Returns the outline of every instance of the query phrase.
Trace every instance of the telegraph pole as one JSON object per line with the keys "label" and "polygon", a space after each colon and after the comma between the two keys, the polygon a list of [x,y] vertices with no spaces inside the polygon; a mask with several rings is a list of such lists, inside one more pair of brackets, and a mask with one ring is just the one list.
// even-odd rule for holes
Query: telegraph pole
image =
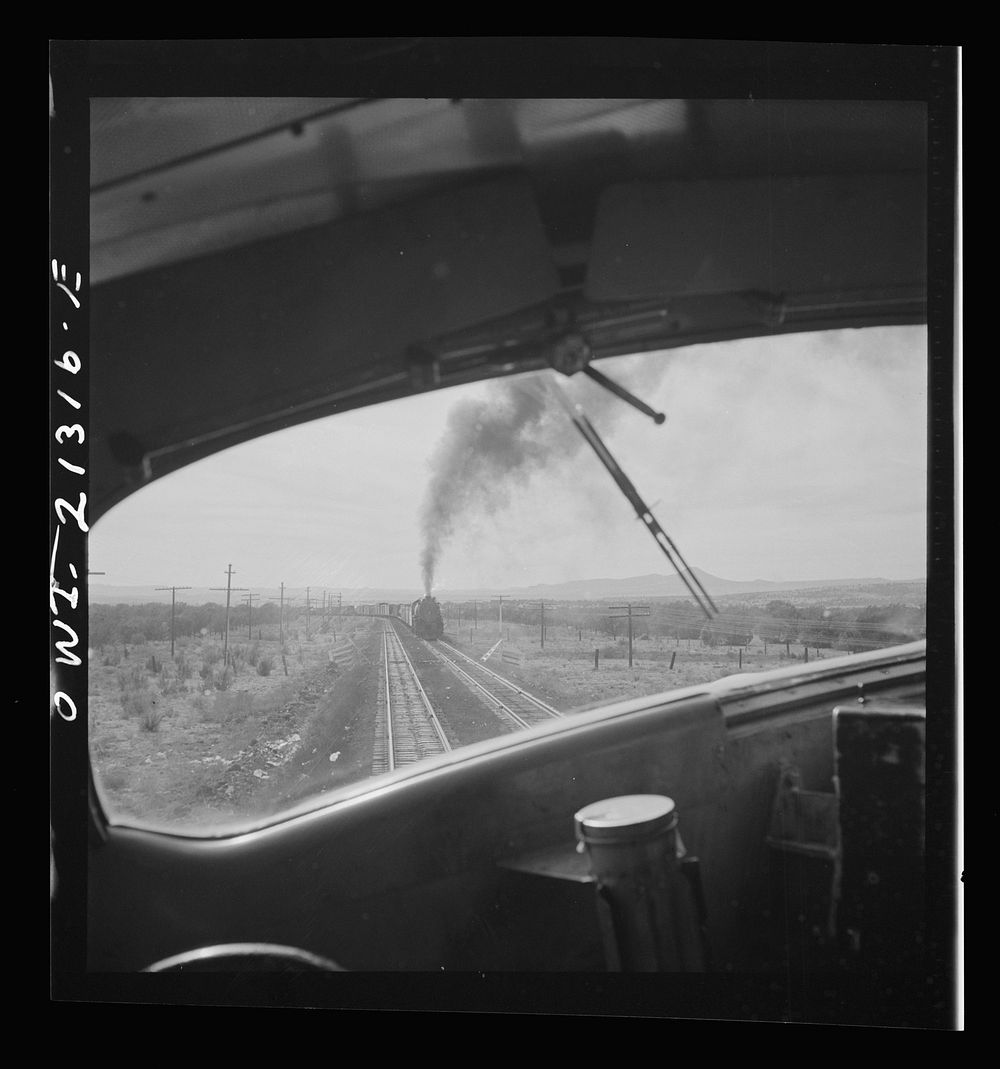
{"label": "telegraph pole", "polygon": [[309,639],[310,606],[310,587],[307,586],[306,591],[306,638]]}
{"label": "telegraph pole", "polygon": [[[176,590],[180,589],[182,590],[191,589],[190,586],[179,587],[175,586],[168,587],[167,586],[155,588],[157,590],[171,590],[172,594],[171,607],[171,656],[173,659],[175,644],[175,600]],[[95,574],[104,574],[102,573],[92,573]]]}
{"label": "telegraph pole", "polygon": [[252,640],[252,602],[254,598],[259,598],[260,595],[248,593],[241,599],[248,604],[248,639]]}
{"label": "telegraph pole", "polygon": [[544,649],[545,641],[545,611],[544,598],[540,602],[541,613],[540,632],[540,647]]}
{"label": "telegraph pole", "polygon": [[624,613],[619,612],[612,614],[612,618],[620,618],[627,615],[628,623],[629,657],[628,661],[629,667],[633,667],[633,626],[632,624],[633,616],[650,616],[650,609],[648,605],[635,606],[630,603],[623,605],[614,605],[609,607],[615,610],[628,610]]}
{"label": "telegraph pole", "polygon": [[474,608],[474,629],[478,631],[478,602],[474,600],[473,604]]}
{"label": "telegraph pole", "polygon": [[503,595],[498,595],[493,599],[499,601],[499,634],[501,638],[503,633],[502,628],[502,603],[505,597],[509,599],[509,596]]}
{"label": "telegraph pole", "polygon": [[224,665],[228,654],[229,629],[230,615],[231,592],[234,590],[245,590],[248,588],[233,588],[231,585],[231,578],[234,573],[231,562],[227,568],[227,584],[226,588],[210,588],[213,590],[220,590],[225,589],[227,594],[226,603],[225,631],[224,652]]}
{"label": "telegraph pole", "polygon": [[283,646],[283,614],[284,604],[286,600],[290,602],[296,600],[295,598],[286,598],[284,594],[284,588],[285,584],[281,581],[280,588],[279,624],[279,641]]}

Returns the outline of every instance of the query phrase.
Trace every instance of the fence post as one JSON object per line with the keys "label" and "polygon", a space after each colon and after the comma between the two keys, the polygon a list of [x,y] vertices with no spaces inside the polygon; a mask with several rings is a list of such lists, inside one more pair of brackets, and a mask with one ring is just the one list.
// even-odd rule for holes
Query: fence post
{"label": "fence post", "polygon": [[594,670],[598,670],[599,664],[599,648],[595,648],[594,653]]}
{"label": "fence post", "polygon": [[674,664],[676,656],[676,652],[673,652],[671,657],[670,666],[669,666],[671,671],[674,667]]}

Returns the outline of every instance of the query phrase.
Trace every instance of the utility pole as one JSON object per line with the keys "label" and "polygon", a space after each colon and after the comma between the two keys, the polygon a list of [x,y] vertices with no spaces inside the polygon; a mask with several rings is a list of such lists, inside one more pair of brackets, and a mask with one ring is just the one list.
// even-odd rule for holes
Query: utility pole
{"label": "utility pole", "polygon": [[[190,586],[177,587],[177,586],[163,587],[154,588],[157,590],[171,590],[172,594],[171,607],[171,656],[173,659],[175,646],[175,600],[176,590],[180,589],[182,590],[191,589]],[[92,573],[95,574],[104,574],[102,573]]]}
{"label": "utility pole", "polygon": [[629,667],[633,667],[633,628],[632,621],[634,616],[650,616],[650,609],[648,605],[634,606],[630,603],[623,605],[614,605],[609,607],[615,610],[627,610],[625,613],[619,612],[612,614],[612,618],[620,618],[627,615],[628,623],[629,657],[628,659]]}
{"label": "utility pole", "polygon": [[283,614],[285,601],[291,602],[297,599],[291,597],[286,598],[284,594],[284,588],[285,584],[281,581],[280,588],[279,623],[279,641],[283,646]]}
{"label": "utility pole", "polygon": [[307,586],[306,591],[306,638],[309,638],[310,608],[310,587]]}
{"label": "utility pole", "polygon": [[478,631],[478,602],[474,600],[473,604],[474,608],[474,629]]}
{"label": "utility pole", "polygon": [[225,629],[224,652],[224,666],[228,655],[229,627],[230,615],[231,592],[234,590],[240,591],[248,588],[232,588],[231,583],[232,575],[234,574],[231,562],[227,568],[227,584],[226,588],[210,588],[213,590],[220,590],[225,589],[227,594],[226,603]]}
{"label": "utility pole", "polygon": [[541,613],[540,632],[540,647],[544,650],[545,640],[545,613],[544,598],[540,602]]}
{"label": "utility pole", "polygon": [[498,633],[502,639],[502,630],[503,626],[502,617],[502,603],[505,597],[509,599],[509,596],[503,595],[498,595],[493,599],[499,601],[499,624]]}
{"label": "utility pole", "polygon": [[242,600],[248,604],[248,639],[252,640],[252,602],[254,598],[258,598],[261,596],[251,593],[245,594]]}

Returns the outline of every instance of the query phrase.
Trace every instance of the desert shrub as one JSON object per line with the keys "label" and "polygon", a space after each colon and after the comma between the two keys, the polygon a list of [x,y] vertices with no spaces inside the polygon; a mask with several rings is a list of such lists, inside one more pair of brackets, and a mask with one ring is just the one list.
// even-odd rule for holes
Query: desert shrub
{"label": "desert shrub", "polygon": [[140,716],[140,725],[143,730],[152,732],[157,731],[164,716],[164,710],[155,704],[154,698],[150,706]]}
{"label": "desert shrub", "polygon": [[121,663],[122,657],[121,651],[115,647],[106,650],[102,650],[102,665],[108,667],[116,667]]}
{"label": "desert shrub", "polygon": [[190,704],[192,709],[201,717],[205,719],[210,709],[210,705],[206,695],[198,694],[193,697]]}
{"label": "desert shrub", "polygon": [[231,686],[235,677],[235,673],[233,669],[227,667],[223,671],[214,681],[214,685],[217,690],[222,691],[228,690]]}
{"label": "desert shrub", "polygon": [[130,719],[134,717],[142,719],[153,707],[153,699],[149,691],[143,688],[130,688],[123,691],[121,699],[123,717]]}
{"label": "desert shrub", "polygon": [[241,652],[246,662],[252,666],[257,666],[261,655],[257,642],[253,644]]}
{"label": "desert shrub", "polygon": [[160,662],[157,661],[155,654],[151,654],[147,660],[145,666],[147,671],[155,674],[159,674],[163,666]]}
{"label": "desert shrub", "polygon": [[204,665],[213,666],[222,660],[222,652],[217,646],[211,645],[203,647],[202,656]]}
{"label": "desert shrub", "polygon": [[126,640],[131,646],[144,645],[146,642],[146,635],[140,631],[132,631]]}
{"label": "desert shrub", "polygon": [[256,663],[257,673],[261,676],[269,676],[273,668],[273,663],[270,657],[260,657]]}
{"label": "desert shrub", "polygon": [[160,691],[165,696],[170,696],[187,692],[187,686],[177,675],[167,671],[165,665],[160,677]]}
{"label": "desert shrub", "polygon": [[117,675],[117,679],[119,688],[123,693],[134,690],[144,689],[148,684],[148,679],[145,670],[138,665],[134,665],[129,668],[119,669]]}
{"label": "desert shrub", "polygon": [[174,663],[178,679],[184,681],[190,678],[192,674],[192,667],[190,663],[182,652],[175,657]]}

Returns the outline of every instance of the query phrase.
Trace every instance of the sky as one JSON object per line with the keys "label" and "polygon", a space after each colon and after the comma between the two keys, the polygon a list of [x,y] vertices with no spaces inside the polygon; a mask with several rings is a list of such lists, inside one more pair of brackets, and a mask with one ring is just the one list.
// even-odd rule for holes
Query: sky
{"label": "sky", "polygon": [[[562,409],[550,402],[537,376],[449,389],[335,416],[234,447],[148,485],[108,513],[90,531],[89,567],[112,585],[222,587],[231,562],[234,585],[259,590],[382,588],[421,589],[430,514],[442,507],[450,512],[437,532],[433,589],[502,589],[539,583],[672,572],[669,563]],[[924,327],[892,327],[750,339],[607,360],[597,366],[668,416],[661,426],[580,375],[558,380],[581,406],[689,565],[726,579],[922,578],[926,570],[927,389],[926,333]],[[519,418],[516,456],[505,452],[506,424]]]}

